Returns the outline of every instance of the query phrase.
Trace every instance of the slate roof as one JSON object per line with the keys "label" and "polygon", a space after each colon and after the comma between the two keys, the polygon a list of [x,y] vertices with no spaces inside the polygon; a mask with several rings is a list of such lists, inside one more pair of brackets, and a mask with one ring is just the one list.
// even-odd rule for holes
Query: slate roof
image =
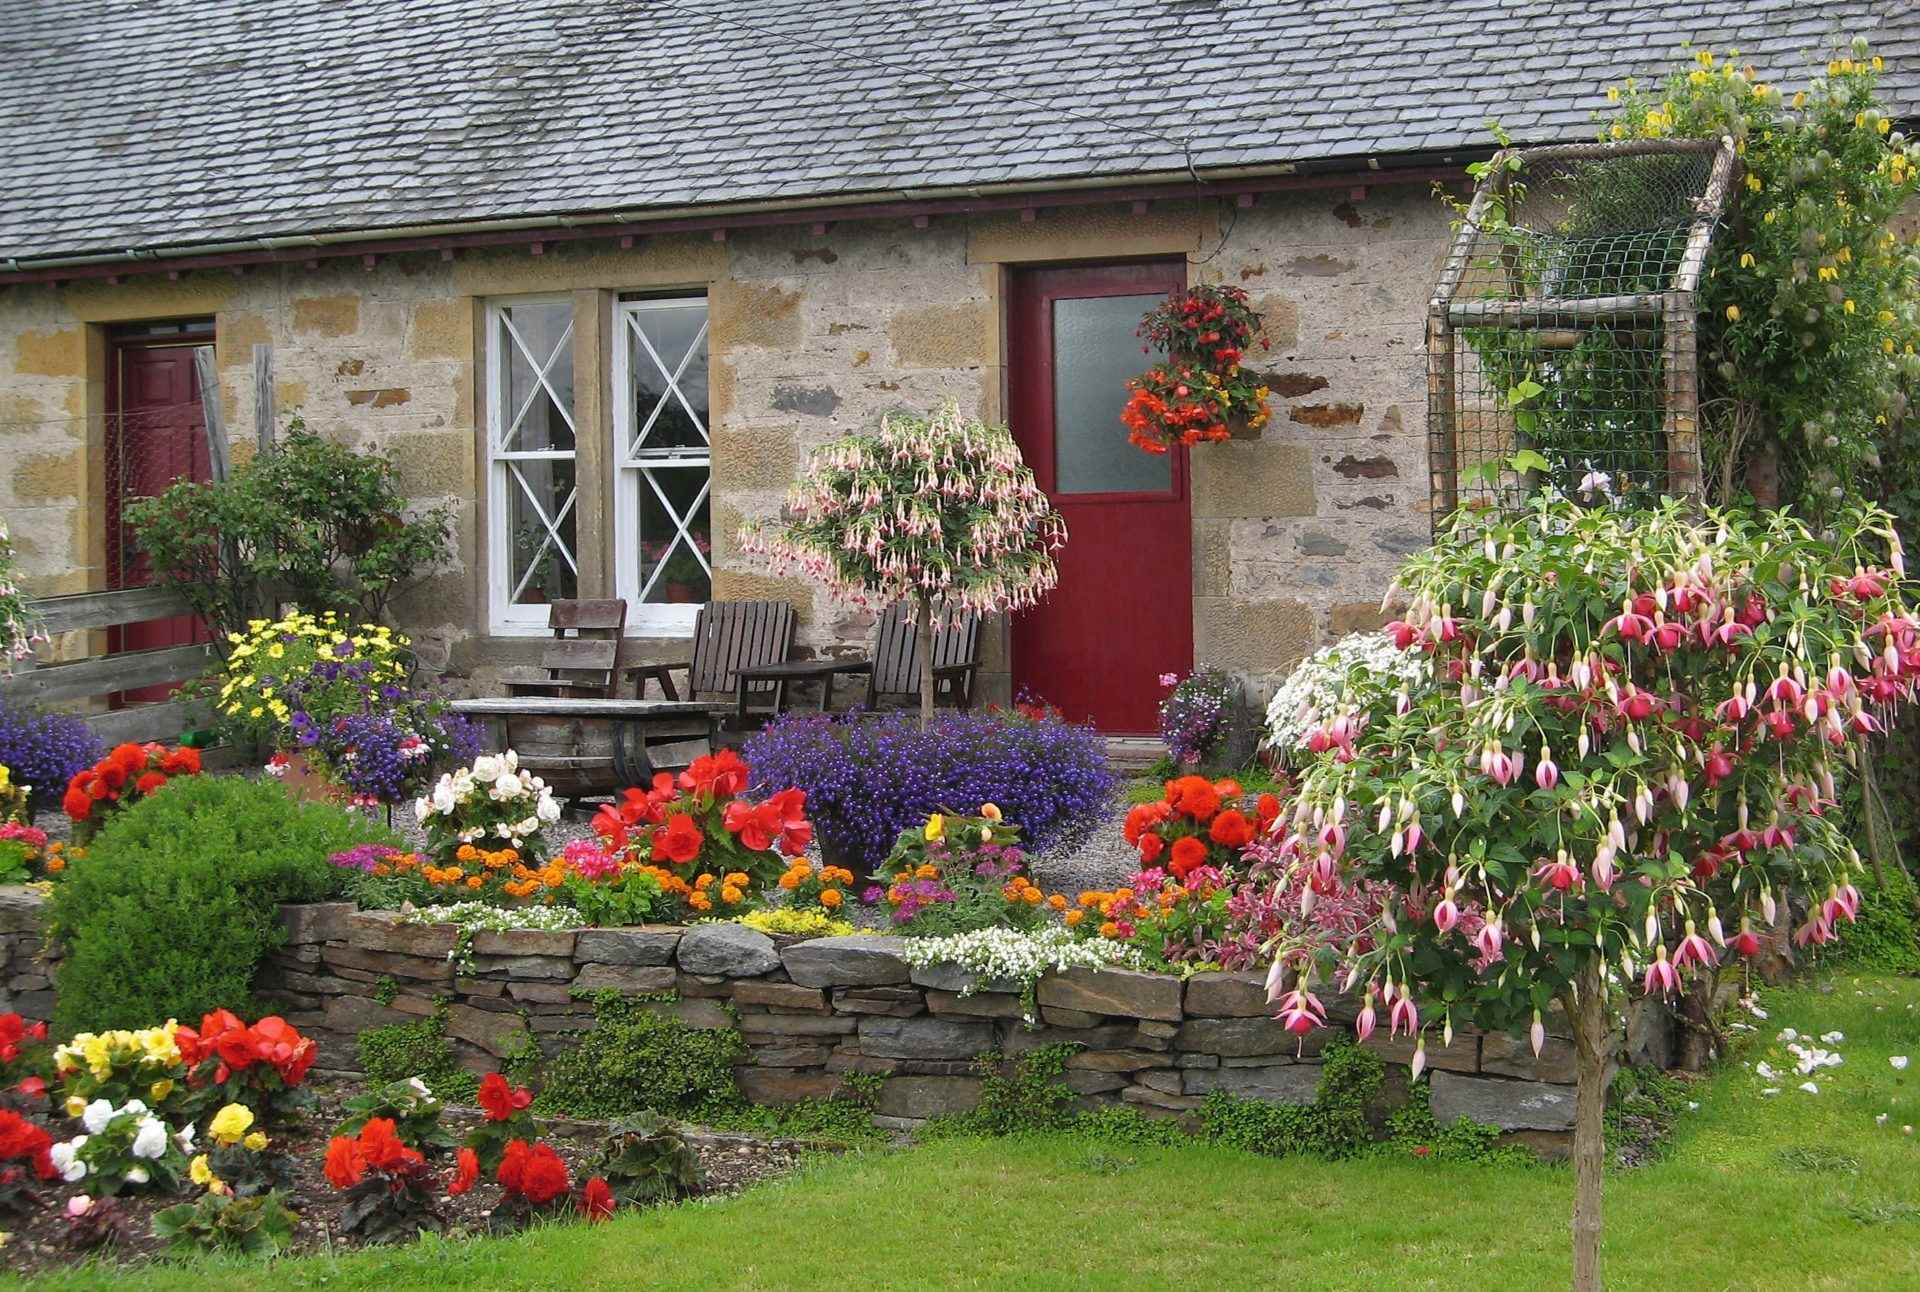
{"label": "slate roof", "polygon": [[183,247],[326,231],[391,229],[442,222],[1076,180],[1184,171],[1183,137],[1198,168],[1346,163],[1482,144],[1492,117],[1525,142],[1589,137],[1600,85],[1664,67],[1683,39],[1743,52],[1779,83],[1795,85],[1841,34],[1866,33],[1891,64],[1886,83],[1902,115],[1920,115],[1920,6],[1898,0],[689,0],[5,0],[0,3],[0,258]]}

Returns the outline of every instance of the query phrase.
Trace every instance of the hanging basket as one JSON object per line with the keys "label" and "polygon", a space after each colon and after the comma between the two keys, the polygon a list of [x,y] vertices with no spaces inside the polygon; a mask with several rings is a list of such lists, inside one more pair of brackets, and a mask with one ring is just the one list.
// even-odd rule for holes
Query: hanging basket
{"label": "hanging basket", "polygon": [[1144,316],[1137,334],[1169,357],[1128,382],[1129,398],[1120,416],[1132,443],[1148,453],[1165,453],[1175,447],[1254,437],[1268,419],[1267,389],[1240,364],[1246,350],[1256,342],[1265,349],[1260,320],[1241,288],[1202,285],[1175,293]]}

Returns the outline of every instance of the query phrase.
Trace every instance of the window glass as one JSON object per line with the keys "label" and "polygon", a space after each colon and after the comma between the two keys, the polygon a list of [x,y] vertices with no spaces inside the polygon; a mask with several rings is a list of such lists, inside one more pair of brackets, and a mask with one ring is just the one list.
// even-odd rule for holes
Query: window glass
{"label": "window glass", "polygon": [[1128,397],[1125,382],[1158,356],[1142,354],[1142,342],[1135,334],[1142,315],[1165,299],[1159,294],[1055,300],[1053,306],[1055,492],[1060,494],[1121,493],[1167,493],[1172,489],[1171,456],[1144,453],[1130,443],[1119,417]]}

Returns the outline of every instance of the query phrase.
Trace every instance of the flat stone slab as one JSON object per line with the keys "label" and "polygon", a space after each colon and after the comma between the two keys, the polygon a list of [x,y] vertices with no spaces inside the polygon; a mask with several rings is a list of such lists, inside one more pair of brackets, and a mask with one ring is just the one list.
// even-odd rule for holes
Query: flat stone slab
{"label": "flat stone slab", "polygon": [[1174,976],[1113,969],[1096,970],[1077,968],[1040,979],[1037,996],[1040,1005],[1079,1010],[1087,1013],[1172,1022],[1182,1021],[1182,982]]}
{"label": "flat stone slab", "polygon": [[1265,973],[1253,972],[1197,973],[1188,979],[1184,1004],[1185,1012],[1191,1018],[1227,1018],[1254,1017],[1273,1014],[1276,1008],[1266,1000]]}
{"label": "flat stone slab", "polygon": [[1434,1120],[1445,1127],[1463,1116],[1507,1130],[1565,1131],[1573,1128],[1575,1112],[1575,1090],[1572,1086],[1489,1077],[1469,1076],[1438,1070],[1432,1074],[1431,1108]]}
{"label": "flat stone slab", "polygon": [[921,967],[913,967],[910,972],[910,981],[916,986],[955,994],[962,993],[988,992],[1019,995],[1022,985],[1016,980],[990,977],[984,978],[959,965],[948,962],[940,962]]}
{"label": "flat stone slab", "polygon": [[863,1054],[877,1057],[922,1060],[972,1060],[993,1047],[994,1026],[987,1022],[973,1022],[933,1017],[899,1018],[866,1015],[859,1023],[859,1048]]}
{"label": "flat stone slab", "polygon": [[515,956],[520,955],[562,957],[573,957],[575,949],[576,932],[568,930],[511,929],[498,931],[482,930],[473,933],[471,948],[474,954],[496,956]]}
{"label": "flat stone slab", "polygon": [[920,1119],[971,1111],[980,1103],[983,1084],[979,1078],[964,1076],[892,1076],[882,1082],[875,1110],[884,1116]]}
{"label": "flat stone slab", "polygon": [[898,937],[879,935],[847,935],[803,941],[787,948],[781,957],[789,977],[796,983],[808,987],[873,986],[908,983],[911,969],[902,955],[904,940]]}
{"label": "flat stone slab", "polygon": [[681,928],[662,926],[637,926],[620,928],[579,930],[572,953],[579,961],[646,966],[671,965],[684,932]]}
{"label": "flat stone slab", "polygon": [[359,911],[348,918],[348,940],[355,948],[433,958],[445,958],[454,951],[459,930],[456,925],[403,923],[397,911]]}
{"label": "flat stone slab", "polygon": [[1481,1036],[1480,1070],[1484,1074],[1516,1077],[1559,1084],[1575,1083],[1577,1057],[1574,1042],[1553,1036],[1546,1037],[1539,1057],[1533,1054],[1529,1038],[1491,1032]]}
{"label": "flat stone slab", "polygon": [[733,922],[692,927],[682,937],[676,950],[679,967],[690,973],[746,978],[767,974],[780,967],[781,958],[772,939],[758,931]]}
{"label": "flat stone slab", "polygon": [[639,966],[604,964],[589,964],[582,967],[571,983],[571,990],[584,992],[610,990],[627,994],[644,994],[670,991],[674,986],[676,975],[670,966]]}
{"label": "flat stone slab", "polygon": [[1313,1103],[1316,1097],[1321,1069],[1317,1064],[1282,1063],[1263,1067],[1219,1068],[1189,1068],[1181,1070],[1185,1095],[1203,1095],[1219,1090],[1235,1096],[1278,1104],[1305,1105]]}
{"label": "flat stone slab", "polygon": [[1206,1053],[1227,1057],[1247,1057],[1296,1054],[1301,1040],[1289,1033],[1276,1019],[1269,1017],[1192,1018],[1181,1026],[1172,1044],[1176,1050]]}
{"label": "flat stone slab", "polygon": [[279,907],[279,919],[288,936],[288,944],[293,945],[344,940],[348,937],[349,919],[358,909],[352,901],[331,903],[284,904]]}

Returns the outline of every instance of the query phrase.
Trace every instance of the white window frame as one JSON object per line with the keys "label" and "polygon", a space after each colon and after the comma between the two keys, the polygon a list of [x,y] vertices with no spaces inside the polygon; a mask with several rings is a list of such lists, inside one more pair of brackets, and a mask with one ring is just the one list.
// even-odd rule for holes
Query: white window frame
{"label": "white window frame", "polygon": [[[560,363],[573,364],[578,321],[572,297],[561,293],[498,298],[488,302],[486,312],[488,378],[485,465],[488,494],[489,631],[499,635],[534,635],[549,632],[549,609],[543,604],[514,604],[510,492],[516,482],[515,461],[568,461],[574,465],[574,489],[555,517],[548,518],[524,481],[517,481],[549,530],[549,540],[559,544],[558,528],[570,511],[576,515],[576,546],[583,481],[579,469],[579,424],[574,406],[564,406],[548,381],[548,372]],[[506,408],[510,366],[507,344],[516,344],[537,373],[536,379],[574,430],[574,450],[506,450],[501,447],[531,406],[532,398],[520,410]],[[567,330],[544,368],[517,335],[508,342],[508,309],[530,305],[566,305],[570,311]],[[579,555],[560,544],[561,555],[579,576]]]}
{"label": "white window frame", "polygon": [[[699,305],[706,313],[707,297],[702,294],[617,301],[614,307],[611,386],[613,410],[614,540],[611,545],[617,594],[628,602],[627,635],[690,638],[700,606],[696,603],[648,603],[643,599],[664,568],[664,561],[643,583],[640,527],[644,489],[651,489],[670,516],[675,511],[651,476],[654,470],[705,467],[708,475],[685,518],[675,517],[680,534],[688,533],[686,520],[712,497],[711,427],[693,408],[677,383],[695,350],[707,345],[710,311],[703,318],[693,346],[670,370],[635,323],[648,312]],[[636,440],[643,437],[658,411],[650,412],[646,424],[636,427],[629,336],[637,337],[667,377],[667,397],[676,398],[700,431],[705,446],[633,450]],[[688,547],[712,575],[711,560],[689,542]]]}

